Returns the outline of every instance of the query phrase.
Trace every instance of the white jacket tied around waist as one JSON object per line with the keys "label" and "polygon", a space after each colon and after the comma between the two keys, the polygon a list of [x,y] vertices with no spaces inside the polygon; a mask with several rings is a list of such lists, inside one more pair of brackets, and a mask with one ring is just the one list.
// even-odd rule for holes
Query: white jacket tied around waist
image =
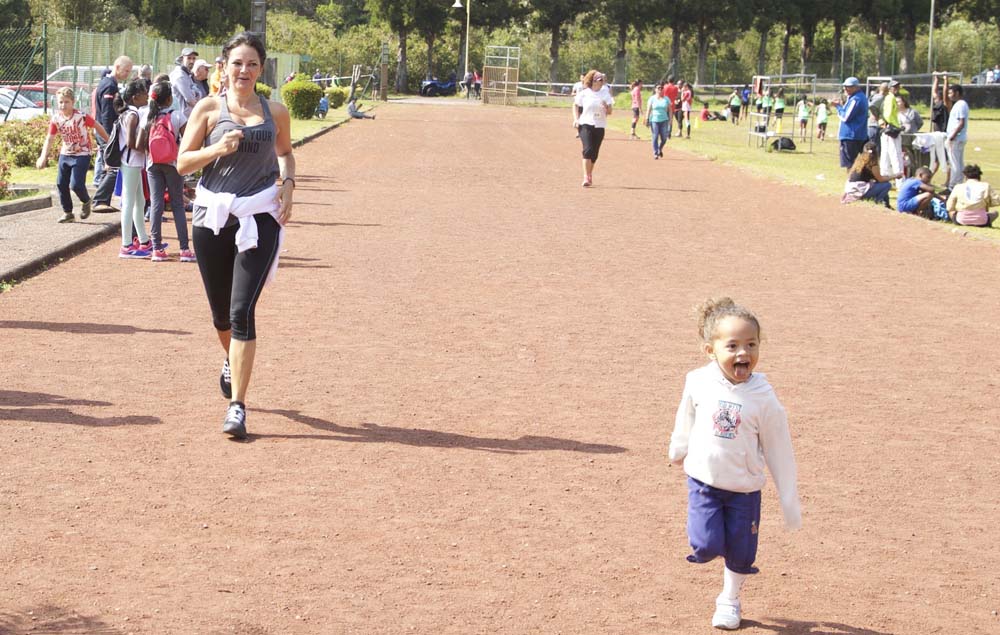
{"label": "white jacket tied around waist", "polygon": [[[239,228],[234,238],[239,252],[258,247],[259,237],[255,214],[268,213],[278,221],[280,209],[278,195],[278,187],[274,185],[256,194],[246,197],[238,197],[231,193],[209,191],[199,183],[196,189],[196,197],[193,204],[206,209],[204,225],[218,235],[227,222],[230,215],[236,217],[239,222]],[[265,283],[270,283],[277,274],[279,256],[284,237],[284,227],[280,227],[278,248]]]}
{"label": "white jacket tied around waist", "polygon": [[748,381],[734,385],[727,380],[715,361],[688,373],[681,402],[678,408],[668,456],[673,463],[683,459],[684,471],[693,478],[717,488],[734,492],[747,493],[761,490],[766,482],[765,465],[770,470],[777,488],[786,526],[793,530],[801,526],[801,514],[797,486],[797,472],[786,413],[763,374],[753,373]]}

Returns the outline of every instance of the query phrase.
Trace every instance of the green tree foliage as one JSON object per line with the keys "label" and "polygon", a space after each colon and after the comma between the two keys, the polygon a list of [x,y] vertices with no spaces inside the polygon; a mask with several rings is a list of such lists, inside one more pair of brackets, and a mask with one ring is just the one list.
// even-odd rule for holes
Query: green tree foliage
{"label": "green tree foliage", "polygon": [[398,39],[396,79],[395,91],[402,93],[409,92],[408,85],[407,50],[409,33],[414,29],[414,18],[415,0],[368,0],[368,6],[373,15],[387,23]]}
{"label": "green tree foliage", "polygon": [[603,19],[616,35],[616,45],[613,80],[615,84],[627,83],[626,70],[626,47],[630,33],[636,36],[663,18],[662,3],[651,0],[601,0],[596,9],[595,14]]}
{"label": "green tree foliage", "polygon": [[558,74],[560,47],[568,26],[580,15],[592,9],[595,5],[589,0],[532,0],[531,5],[534,10],[530,23],[538,30],[548,33],[550,37],[550,64],[549,81],[555,84],[558,80]]}
{"label": "green tree foliage", "polygon": [[[141,0],[139,15],[141,22],[147,25],[166,38],[182,42],[201,41],[221,43],[238,30],[250,24],[250,3],[245,0]],[[268,42],[269,49],[272,43]]]}

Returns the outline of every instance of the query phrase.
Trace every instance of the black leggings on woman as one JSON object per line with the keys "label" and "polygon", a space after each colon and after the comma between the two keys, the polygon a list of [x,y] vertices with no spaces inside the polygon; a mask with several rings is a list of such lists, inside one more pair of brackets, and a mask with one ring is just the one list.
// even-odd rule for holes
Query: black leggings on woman
{"label": "black leggings on woman", "polygon": [[210,305],[215,328],[220,331],[232,330],[231,338],[240,341],[256,340],[254,313],[256,305],[278,250],[280,224],[268,213],[254,214],[258,229],[258,247],[239,253],[235,241],[235,235],[239,228],[237,224],[223,228],[217,236],[209,229],[202,227],[193,227],[193,240],[197,256],[197,261]]}

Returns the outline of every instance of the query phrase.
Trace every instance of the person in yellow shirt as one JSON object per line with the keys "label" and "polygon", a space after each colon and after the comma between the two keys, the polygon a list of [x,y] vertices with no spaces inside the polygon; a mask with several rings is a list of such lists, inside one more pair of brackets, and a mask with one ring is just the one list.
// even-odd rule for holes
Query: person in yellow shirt
{"label": "person in yellow shirt", "polygon": [[225,61],[221,56],[216,58],[215,59],[215,66],[210,75],[209,80],[209,96],[218,96],[221,92],[226,80],[223,70]]}
{"label": "person in yellow shirt", "polygon": [[946,208],[952,221],[960,225],[977,226],[991,226],[999,214],[995,211],[989,211],[989,207],[1000,205],[1000,195],[987,183],[981,181],[982,171],[978,165],[972,164],[964,166],[962,172],[966,180],[953,188],[946,202]]}

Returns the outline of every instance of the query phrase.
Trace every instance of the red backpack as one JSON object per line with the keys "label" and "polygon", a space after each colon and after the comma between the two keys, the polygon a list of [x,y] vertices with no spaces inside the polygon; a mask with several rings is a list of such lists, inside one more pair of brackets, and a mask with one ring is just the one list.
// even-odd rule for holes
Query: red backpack
{"label": "red backpack", "polygon": [[176,161],[178,154],[178,139],[172,123],[170,112],[158,115],[150,129],[148,141],[148,151],[151,162],[155,164],[169,164]]}

